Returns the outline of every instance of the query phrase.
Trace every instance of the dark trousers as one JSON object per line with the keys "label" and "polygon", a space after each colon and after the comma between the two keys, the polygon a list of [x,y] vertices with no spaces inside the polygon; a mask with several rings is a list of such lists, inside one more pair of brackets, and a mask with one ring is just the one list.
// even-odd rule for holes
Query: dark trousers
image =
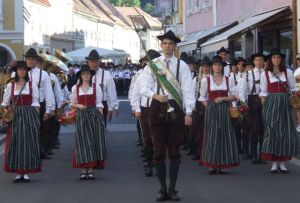
{"label": "dark trousers", "polygon": [[153,146],[150,129],[149,120],[149,112],[150,108],[148,107],[141,107],[141,112],[142,114],[140,120],[142,129],[144,148],[145,150],[146,160],[148,164],[152,164],[153,156]]}
{"label": "dark trousers", "polygon": [[154,149],[154,158],[156,165],[157,174],[160,184],[160,191],[165,193],[167,191],[166,180],[166,165],[165,161],[166,155],[166,149],[168,150],[169,160],[170,158],[169,173],[170,179],[169,192],[175,191],[175,187],[176,185],[179,168],[180,158],[180,153],[181,137],[183,133],[184,129],[184,114],[180,107],[176,104],[174,100],[169,100],[169,104],[176,110],[170,113],[167,112],[168,106],[166,103],[161,103],[153,99],[151,105],[149,112],[150,127],[151,133]]}
{"label": "dark trousers", "polygon": [[184,127],[184,113],[176,103],[172,100],[168,101],[175,110],[171,113],[167,113],[168,107],[166,103],[161,103],[153,99],[149,112],[150,126],[152,139],[154,148],[154,158],[156,162],[161,162],[165,160],[166,156],[166,149],[168,149],[169,158],[172,160],[180,160],[180,153],[181,137],[183,133]]}
{"label": "dark trousers", "polygon": [[49,134],[49,120],[45,121],[43,121],[43,118],[46,110],[45,106],[45,102],[40,102],[40,149],[41,155],[45,156],[48,152],[50,148],[51,138],[51,136]]}
{"label": "dark trousers", "polygon": [[108,106],[107,101],[102,101],[104,107],[103,110],[103,117],[105,125],[106,128],[107,122],[107,118],[108,110]]}

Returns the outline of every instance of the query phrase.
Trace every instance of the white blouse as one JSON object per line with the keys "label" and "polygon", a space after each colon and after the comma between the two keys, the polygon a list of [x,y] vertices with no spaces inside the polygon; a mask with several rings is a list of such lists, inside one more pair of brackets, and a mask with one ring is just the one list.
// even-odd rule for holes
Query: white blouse
{"label": "white blouse", "polygon": [[[207,78],[203,78],[201,82],[200,95],[198,101],[208,101],[208,87]],[[213,91],[223,90],[227,90],[227,86],[225,76],[223,76],[223,79],[222,84],[219,85],[215,83],[212,76],[209,76],[210,82],[210,90]],[[236,95],[235,90],[236,92],[236,88],[234,82],[230,77],[229,80],[229,88],[228,95]]]}
{"label": "white blouse", "polygon": [[[104,107],[102,103],[103,96],[102,91],[100,86],[96,86],[96,107],[99,108],[104,108]],[[70,97],[70,102],[72,106],[72,104],[76,104],[78,103],[77,94],[77,85],[75,85],[72,87],[72,91]],[[88,91],[86,92],[83,91],[81,87],[79,87],[79,95],[92,95],[93,93],[93,87],[89,87]]]}
{"label": "white blouse", "polygon": [[[3,100],[1,106],[6,106],[10,105],[10,101],[12,97],[11,90],[12,92],[12,83],[10,82],[6,87],[4,91]],[[37,107],[41,106],[39,104],[39,91],[37,86],[36,83],[32,82],[32,102],[31,106]],[[24,95],[29,95],[30,93],[29,82],[27,82],[21,94]],[[21,89],[16,89],[16,82],[14,85],[14,95],[19,95]]]}
{"label": "white blouse", "polygon": [[[261,97],[266,97],[268,94],[268,84],[265,72],[264,71],[261,75],[260,88],[261,91],[259,95]],[[296,86],[296,83],[295,78],[291,70],[287,69],[287,75],[288,79],[287,82],[290,89],[290,91],[292,91],[293,92],[298,90]],[[268,73],[267,71],[269,77],[270,83],[279,82],[279,81],[272,73],[268,71]],[[286,77],[284,73],[281,73],[280,77],[278,78],[283,82],[287,81],[286,80]]]}

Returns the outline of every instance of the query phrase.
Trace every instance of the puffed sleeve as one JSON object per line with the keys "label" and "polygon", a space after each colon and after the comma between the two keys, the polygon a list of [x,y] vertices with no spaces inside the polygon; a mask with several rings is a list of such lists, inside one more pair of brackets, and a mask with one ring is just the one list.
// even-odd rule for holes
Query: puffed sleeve
{"label": "puffed sleeve", "polygon": [[30,106],[38,107],[40,106],[39,101],[39,90],[35,82],[32,82],[32,105]]}
{"label": "puffed sleeve", "polygon": [[207,101],[208,99],[208,89],[207,78],[203,78],[201,81],[200,96],[198,100],[199,101]]}
{"label": "puffed sleeve", "polygon": [[100,86],[97,85],[96,88],[96,107],[99,108],[104,108],[102,101],[103,99],[103,94]]}
{"label": "puffed sleeve", "polygon": [[259,95],[261,97],[266,97],[268,94],[268,87],[266,75],[265,73],[267,72],[263,72],[261,73],[260,84],[260,89],[261,91]]}
{"label": "puffed sleeve", "polygon": [[77,104],[78,103],[77,96],[77,85],[74,85],[72,88],[70,98],[70,104],[72,105],[73,104]]}
{"label": "puffed sleeve", "polygon": [[11,93],[12,89],[12,83],[9,83],[6,87],[4,91],[3,100],[1,106],[5,106],[3,107],[10,105],[11,95],[12,97]]}
{"label": "puffed sleeve", "polygon": [[288,85],[290,89],[291,92],[294,92],[298,90],[298,88],[296,86],[296,81],[292,71],[288,69],[287,71],[288,81]]}

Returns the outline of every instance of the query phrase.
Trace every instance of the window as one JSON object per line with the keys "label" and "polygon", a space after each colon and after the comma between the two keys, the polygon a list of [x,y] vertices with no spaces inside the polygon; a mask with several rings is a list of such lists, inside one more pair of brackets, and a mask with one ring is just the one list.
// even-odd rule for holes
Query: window
{"label": "window", "polygon": [[210,0],[203,0],[203,9],[205,9],[209,7],[210,7]]}
{"label": "window", "polygon": [[260,49],[264,55],[268,55],[270,52],[270,51],[273,47],[273,33],[271,32],[267,32],[265,33],[260,33],[260,38],[258,39],[260,39],[259,43],[260,45]]}
{"label": "window", "polygon": [[281,50],[282,53],[286,55],[286,59],[285,59],[286,64],[291,65],[292,63],[292,33],[291,29],[284,29],[279,31],[279,46]]}

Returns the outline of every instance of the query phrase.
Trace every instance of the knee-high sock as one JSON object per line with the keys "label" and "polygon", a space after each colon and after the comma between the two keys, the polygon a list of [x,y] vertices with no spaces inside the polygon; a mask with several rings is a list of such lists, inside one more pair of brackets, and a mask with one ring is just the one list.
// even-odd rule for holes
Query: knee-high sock
{"label": "knee-high sock", "polygon": [[156,166],[157,170],[157,174],[160,184],[162,193],[163,192],[167,192],[166,179],[166,166],[165,161],[163,161],[159,163],[158,162]]}
{"label": "knee-high sock", "polygon": [[170,181],[169,192],[171,192],[175,191],[175,190],[178,174],[180,161],[178,160],[171,160],[170,163],[169,169]]}

